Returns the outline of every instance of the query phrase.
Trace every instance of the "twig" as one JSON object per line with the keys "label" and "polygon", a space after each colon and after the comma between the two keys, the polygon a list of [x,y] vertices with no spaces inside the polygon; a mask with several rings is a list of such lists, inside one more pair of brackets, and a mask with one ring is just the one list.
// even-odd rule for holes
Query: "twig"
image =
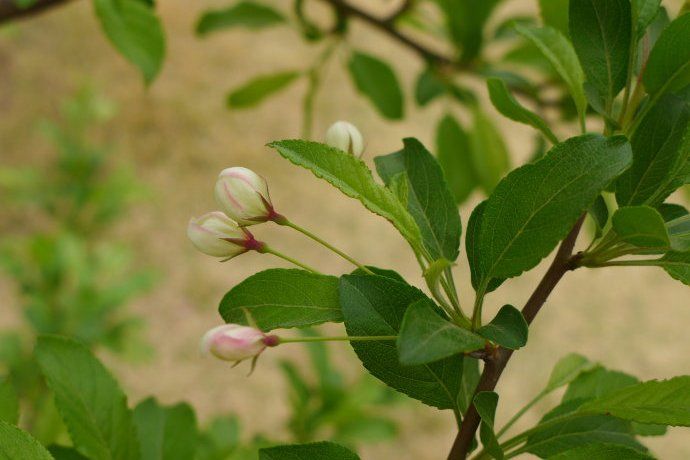
{"label": "twig", "polygon": [[36,0],[31,6],[25,7],[21,7],[13,0],[0,0],[0,24],[19,18],[35,15],[48,9],[68,2],[70,0]]}

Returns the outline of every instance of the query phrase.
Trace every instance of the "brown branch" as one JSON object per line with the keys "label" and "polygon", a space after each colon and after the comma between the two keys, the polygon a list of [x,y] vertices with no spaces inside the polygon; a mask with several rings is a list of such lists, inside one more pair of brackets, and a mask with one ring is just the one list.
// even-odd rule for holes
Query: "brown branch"
{"label": "brown branch", "polygon": [[31,6],[23,7],[18,6],[15,0],[0,0],[0,24],[19,18],[32,16],[51,8],[68,2],[70,0],[36,0]]}
{"label": "brown branch", "polygon": [[[576,268],[579,255],[573,255],[574,247],[584,220],[585,214],[578,221],[561,244],[549,268],[535,290],[522,309],[522,314],[530,325],[551,293],[558,283],[567,272]],[[463,460],[467,458],[477,429],[480,423],[480,417],[473,404],[467,410],[459,431],[447,460]],[[494,355],[485,360],[485,364],[480,380],[474,394],[484,391],[493,391],[503,371],[512,355],[513,351],[503,348],[499,348]]]}

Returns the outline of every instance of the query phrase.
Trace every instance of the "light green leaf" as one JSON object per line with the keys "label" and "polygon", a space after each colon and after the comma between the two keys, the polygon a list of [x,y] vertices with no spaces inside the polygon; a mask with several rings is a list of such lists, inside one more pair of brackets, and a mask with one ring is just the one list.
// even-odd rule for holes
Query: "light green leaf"
{"label": "light green leaf", "polygon": [[18,424],[19,416],[19,404],[18,397],[12,382],[8,379],[0,379],[0,422],[5,422],[14,425]]}
{"label": "light green leaf", "polygon": [[480,438],[485,449],[495,460],[503,460],[505,456],[500,446],[496,435],[494,431],[494,422],[496,409],[499,397],[496,392],[479,392],[474,398],[474,405],[481,418]]}
{"label": "light green leaf", "polygon": [[539,8],[541,17],[544,25],[549,26],[557,30],[566,36],[568,36],[569,30],[569,0],[539,0]]}
{"label": "light green leaf", "polygon": [[352,55],[348,64],[349,73],[359,92],[370,100],[382,116],[389,119],[401,119],[404,113],[403,96],[398,80],[393,70],[388,64],[373,56],[355,51]]}
{"label": "light green leaf", "polygon": [[397,341],[397,345],[401,364],[405,366],[411,366],[429,363],[461,353],[482,349],[485,345],[485,339],[442,318],[432,302],[427,299],[421,299],[412,303],[407,309],[404,316]]}
{"label": "light green leaf", "polygon": [[491,193],[496,185],[510,169],[510,158],[501,133],[495,126],[491,120],[478,106],[473,106],[474,123],[470,134],[472,161],[477,179],[480,185],[487,194]]}
{"label": "light green leaf", "polygon": [[107,370],[86,347],[73,340],[57,336],[44,335],[38,338],[35,353],[40,368],[55,396],[56,406],[69,430],[73,443],[82,454],[93,460],[130,460],[139,458],[139,446],[131,411],[127,407],[126,397],[115,380]]}
{"label": "light green leaf", "polygon": [[293,163],[306,168],[313,172],[316,176],[325,180],[339,189],[348,196],[359,200],[366,208],[390,221],[410,244],[414,248],[419,248],[421,244],[421,238],[419,228],[405,207],[395,196],[391,191],[375,182],[371,172],[363,162],[354,156],[320,143],[298,140],[285,140],[272,143],[268,145],[274,148],[284,157]]}
{"label": "light green leaf", "polygon": [[36,440],[24,431],[10,424],[0,420],[0,460],[53,460],[53,458],[45,448]]}
{"label": "light green leaf", "polygon": [[557,362],[552,371],[546,386],[544,392],[548,393],[562,386],[569,384],[583,373],[593,369],[595,365],[583,356],[575,353],[570,353]]}
{"label": "light green leaf", "polygon": [[279,12],[268,6],[249,1],[242,1],[232,6],[224,9],[204,12],[197,24],[196,31],[198,35],[203,36],[209,33],[220,30],[238,27],[245,27],[251,30],[256,30],[280,24],[285,22],[285,17]]}
{"label": "light green leaf", "polygon": [[219,308],[220,315],[227,323],[248,324],[246,310],[261,330],[268,331],[278,328],[305,327],[326,322],[339,322],[343,320],[338,297],[338,278],[295,269],[270,269],[255,274],[233,287],[222,299]]}
{"label": "light green leaf", "polygon": [[668,92],[674,92],[690,84],[690,15],[684,14],[675,19],[669,26],[664,29],[651,51],[645,69],[642,80],[648,93],[655,97]]}
{"label": "light green leaf", "polygon": [[259,449],[259,460],[355,460],[359,460],[358,456],[346,448],[334,443],[328,442],[317,442],[317,443],[294,445],[286,445],[268,448]]}
{"label": "light green leaf", "polygon": [[139,0],[93,0],[96,14],[106,35],[118,51],[129,61],[140,69],[147,84],[153,81],[161,69],[165,53],[165,38],[161,24],[152,7]]}
{"label": "light green leaf", "polygon": [[461,204],[468,198],[477,185],[477,180],[472,161],[470,138],[466,132],[452,115],[446,114],[439,123],[436,132],[436,141],[437,157],[449,186],[455,198],[456,203]]}
{"label": "light green leaf", "polygon": [[621,240],[632,245],[645,248],[668,248],[670,244],[669,236],[663,219],[657,210],[648,206],[632,206],[619,208],[614,214],[612,218],[612,228]]}
{"label": "light green leaf", "polygon": [[685,284],[690,286],[690,252],[670,252],[660,259],[660,266],[670,275],[675,279]]}
{"label": "light green leaf", "polygon": [[570,383],[562,399],[563,402],[573,402],[578,404],[571,409],[577,408],[583,403],[587,401],[603,397],[621,389],[637,384],[638,380],[633,376],[622,372],[609,370],[598,365],[591,370],[581,373],[578,377]]}
{"label": "light green leaf", "polygon": [[141,460],[185,460],[194,458],[197,446],[198,438],[196,419],[193,409],[189,405],[182,403],[168,407],[163,407],[153,398],[148,398],[138,404],[134,410],[134,419],[138,432],[141,445]]}
{"label": "light green leaf", "polygon": [[531,111],[522,106],[513,96],[509,91],[507,86],[504,81],[498,78],[487,78],[487,85],[491,101],[496,109],[506,117],[515,121],[529,125],[540,131],[550,141],[555,144],[558,143],[558,139],[546,124],[543,119]]}
{"label": "light green leaf", "polygon": [[472,62],[479,56],[482,48],[484,35],[484,27],[492,12],[500,0],[437,0],[445,16],[446,22],[452,41],[461,52],[460,61],[466,63]]}
{"label": "light green leaf", "polygon": [[670,237],[671,249],[680,252],[686,252],[690,251],[690,214],[686,214],[682,216],[669,221],[666,224],[666,228]]}
{"label": "light green leaf", "polygon": [[606,443],[600,444],[593,443],[586,445],[580,446],[574,449],[563,452],[550,458],[550,460],[619,460],[623,459],[628,460],[653,460],[654,457],[642,452],[623,446],[607,444]]}
{"label": "light green leaf", "polygon": [[229,108],[245,108],[254,106],[258,104],[268,97],[277,93],[291,84],[302,74],[297,71],[286,71],[282,72],[256,77],[229,93],[227,97],[226,103]]}
{"label": "light green leaf", "polygon": [[526,345],[528,337],[528,325],[521,312],[511,305],[504,305],[493,320],[489,323],[478,329],[477,333],[503,347],[514,350],[518,349]]}

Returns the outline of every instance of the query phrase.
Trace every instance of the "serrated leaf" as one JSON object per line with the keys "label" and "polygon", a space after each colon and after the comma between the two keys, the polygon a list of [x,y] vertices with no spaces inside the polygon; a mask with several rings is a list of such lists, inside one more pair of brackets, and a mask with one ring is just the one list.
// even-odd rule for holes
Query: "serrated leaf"
{"label": "serrated leaf", "polygon": [[668,92],[673,92],[682,88],[690,83],[690,15],[684,14],[675,19],[669,26],[664,29],[651,51],[645,69],[642,80],[645,88],[650,95],[657,97]]}
{"label": "serrated leaf", "polygon": [[569,384],[583,373],[593,369],[595,365],[583,356],[575,353],[572,353],[565,356],[558,361],[551,372],[549,379],[544,391],[548,393],[562,386]]}
{"label": "serrated leaf", "polygon": [[558,143],[558,140],[554,134],[541,117],[524,107],[513,97],[504,81],[498,78],[487,78],[487,85],[491,101],[495,108],[502,114],[508,118],[520,123],[529,125],[540,131],[546,138],[554,144]]}
{"label": "serrated leaf", "polygon": [[259,449],[259,460],[355,460],[359,460],[358,456],[346,448],[334,443],[328,442],[319,442],[315,443],[296,445],[286,445],[268,448]]}
{"label": "serrated leaf", "polygon": [[437,157],[449,187],[453,194],[457,204],[463,203],[477,186],[477,180],[472,158],[470,139],[467,133],[452,115],[447,114],[442,118],[437,127],[436,134],[436,143]]}
{"label": "serrated leaf", "polygon": [[643,452],[637,451],[633,449],[622,446],[607,444],[597,444],[593,443],[588,445],[580,446],[574,449],[563,452],[550,458],[550,460],[619,460],[623,459],[628,460],[653,460],[653,457]]}
{"label": "serrated leaf", "polygon": [[277,73],[259,76],[252,79],[229,93],[225,102],[229,108],[245,108],[255,106],[267,98],[277,93],[285,88],[295,81],[301,74],[299,71],[286,71]]}
{"label": "serrated leaf", "polygon": [[490,194],[496,185],[510,169],[510,158],[501,133],[490,119],[478,106],[473,106],[473,126],[470,134],[472,161],[477,179],[485,193]]}
{"label": "serrated leaf", "polygon": [[5,422],[9,424],[16,425],[19,419],[19,402],[17,394],[13,384],[9,379],[0,379],[0,422]]}
{"label": "serrated leaf", "polygon": [[670,239],[671,249],[680,252],[686,252],[690,251],[690,214],[686,214],[676,218],[667,222],[666,227]]}
{"label": "serrated leaf", "polygon": [[356,51],[353,52],[348,64],[349,73],[359,92],[370,100],[381,115],[389,119],[401,119],[404,113],[403,96],[398,80],[392,68],[385,62],[373,56]]}
{"label": "serrated leaf", "polygon": [[505,456],[500,446],[496,435],[494,431],[494,422],[496,409],[499,397],[497,393],[484,391],[486,392],[479,392],[474,398],[474,406],[481,418],[480,437],[485,450],[489,454],[496,460],[503,460]]}
{"label": "serrated leaf", "polygon": [[505,348],[516,350],[526,345],[528,337],[528,325],[521,312],[511,305],[505,305],[499,311],[496,316],[487,324],[478,329],[476,333],[483,337],[492,341]]}
{"label": "serrated leaf", "polygon": [[256,30],[280,24],[285,22],[285,17],[279,12],[268,6],[249,1],[242,1],[232,6],[224,9],[207,11],[203,13],[196,26],[196,33],[201,36],[220,30],[238,27],[245,27],[251,30]]}
{"label": "serrated leaf", "polygon": [[444,258],[451,262],[458,259],[461,229],[460,218],[454,198],[446,183],[442,170],[435,159],[417,139],[405,138],[403,150],[389,155],[376,157],[375,162],[378,174],[388,186],[394,177],[402,173],[408,181],[406,205],[421,232],[423,244],[431,260]]}
{"label": "serrated leaf", "polygon": [[612,218],[612,228],[621,240],[632,245],[645,248],[668,248],[670,245],[669,237],[664,220],[657,210],[648,206],[631,206],[619,208],[614,214]]}
{"label": "serrated leaf", "polygon": [[93,460],[128,460],[139,458],[139,447],[131,412],[127,407],[126,397],[115,380],[107,370],[86,347],[73,340],[57,336],[43,335],[38,338],[35,353],[36,358],[49,387],[53,391],[57,408],[69,430],[71,439],[81,454]]}
{"label": "serrated leaf", "polygon": [[405,366],[410,366],[424,364],[440,360],[460,353],[478,350],[484,348],[485,340],[481,337],[448,321],[440,316],[433,303],[427,299],[421,299],[412,303],[405,312],[400,329],[397,344],[400,362]]}
{"label": "serrated leaf", "polygon": [[141,460],[185,460],[194,458],[198,440],[198,433],[196,423],[196,417],[193,410],[189,405],[182,403],[173,406],[163,407],[153,398],[148,398],[138,404],[134,410],[134,419],[138,432],[141,445]]}
{"label": "serrated leaf", "polygon": [[0,460],[53,460],[53,458],[47,450],[36,440],[26,432],[4,421],[0,420]]}
{"label": "serrated leaf", "polygon": [[359,200],[366,208],[390,221],[410,244],[414,248],[419,248],[421,244],[420,230],[414,220],[402,203],[397,199],[391,191],[375,182],[371,172],[363,162],[355,157],[339,150],[320,143],[298,140],[285,140],[271,143],[269,146],[276,149],[283,157],[295,164],[306,168],[313,172],[315,176],[323,179],[335,186],[348,196]]}
{"label": "serrated leaf", "polygon": [[296,269],[270,269],[252,275],[231,289],[222,299],[219,308],[220,315],[227,323],[248,324],[245,309],[261,330],[268,331],[278,328],[304,327],[327,322],[341,322],[343,319],[338,297],[338,277],[323,275]]}
{"label": "serrated leaf", "polygon": [[96,14],[107,37],[115,47],[126,59],[139,68],[147,84],[152,82],[161,70],[165,52],[165,38],[161,24],[152,7],[139,0],[93,0]]}

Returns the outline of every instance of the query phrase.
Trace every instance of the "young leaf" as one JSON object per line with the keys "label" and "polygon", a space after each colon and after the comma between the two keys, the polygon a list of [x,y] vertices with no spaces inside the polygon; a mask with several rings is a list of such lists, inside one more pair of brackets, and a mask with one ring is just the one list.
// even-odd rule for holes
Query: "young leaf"
{"label": "young leaf", "polygon": [[369,169],[361,160],[339,150],[320,143],[298,140],[285,140],[272,143],[268,145],[274,148],[285,158],[295,164],[309,169],[318,177],[327,181],[339,189],[348,196],[359,200],[366,208],[390,221],[410,244],[414,248],[419,248],[421,241],[420,231],[414,220],[405,207],[393,194],[390,190],[376,183]]}
{"label": "young leaf", "polygon": [[442,318],[432,302],[427,299],[420,299],[411,304],[405,312],[397,341],[397,345],[401,364],[405,366],[411,366],[429,363],[461,353],[482,349],[486,341],[481,337]]}
{"label": "young leaf", "polygon": [[567,37],[569,32],[569,0],[539,0],[539,8],[541,17],[544,25],[549,26],[557,30]]}
{"label": "young leaf", "polygon": [[165,53],[165,39],[161,24],[152,7],[139,0],[94,0],[95,12],[107,37],[115,47],[126,59],[139,68],[147,85],[153,81],[161,69]]}
{"label": "young leaf", "polygon": [[375,161],[377,172],[388,186],[394,177],[402,173],[407,180],[407,209],[415,220],[421,232],[423,244],[432,260],[444,258],[451,262],[457,259],[459,252],[461,225],[456,203],[446,184],[443,173],[437,161],[417,139],[405,138],[403,150],[389,155],[376,157]]}
{"label": "young leaf", "polygon": [[0,422],[5,422],[14,425],[18,424],[19,416],[19,403],[16,391],[12,383],[9,379],[0,380]]}
{"label": "young leaf", "polygon": [[477,105],[473,109],[474,124],[470,135],[471,143],[472,162],[479,184],[487,194],[491,193],[495,186],[504,176],[510,168],[510,158],[501,133],[487,116]]}
{"label": "young leaf", "polygon": [[651,96],[656,97],[664,93],[677,91],[690,83],[690,15],[684,14],[675,19],[661,34],[650,53],[642,80],[645,88]]}
{"label": "young leaf", "polygon": [[630,460],[652,460],[655,458],[645,453],[623,446],[604,443],[593,443],[582,445],[549,458],[552,460],[619,460],[623,459]]}
{"label": "young leaf", "polygon": [[682,216],[669,221],[666,224],[666,228],[670,237],[671,249],[680,252],[686,252],[690,251],[690,214],[686,214]]}
{"label": "young leaf", "polygon": [[227,97],[226,103],[229,108],[245,108],[255,106],[268,97],[276,93],[285,88],[297,79],[302,74],[297,71],[286,71],[282,72],[256,77],[229,93]]}
{"label": "young leaf", "polygon": [[612,228],[621,240],[632,245],[645,248],[668,248],[670,244],[669,236],[664,222],[662,217],[656,209],[646,206],[620,207],[614,214],[612,218]]}
{"label": "young leaf", "polygon": [[494,430],[494,424],[496,408],[498,403],[498,394],[494,392],[488,392],[484,391],[477,394],[474,398],[474,405],[481,418],[480,438],[485,449],[495,460],[503,460],[505,456],[500,446]]}
{"label": "young leaf", "polygon": [[660,266],[663,267],[666,272],[675,279],[685,284],[690,286],[690,252],[670,252],[660,259]]}
{"label": "young leaf", "polygon": [[198,35],[203,36],[215,31],[237,27],[245,27],[252,30],[256,30],[280,24],[285,22],[285,17],[273,8],[260,4],[249,1],[242,1],[230,7],[219,10],[208,11],[203,14],[197,24],[196,31]]}
{"label": "young leaf", "polygon": [[183,403],[168,407],[163,407],[153,398],[148,398],[138,404],[134,410],[134,421],[136,425],[141,445],[141,460],[182,460],[194,458],[198,440],[198,435],[196,423],[196,417],[192,408],[188,405]]}
{"label": "young leaf", "polygon": [[403,95],[395,73],[388,64],[373,56],[354,51],[348,64],[350,75],[359,92],[370,100],[382,116],[389,119],[402,119],[404,110],[403,103]]}
{"label": "young leaf", "polygon": [[570,36],[589,83],[593,85],[605,99],[610,104],[626,83],[631,37],[631,11],[630,0],[570,0],[569,11],[569,24]]}
{"label": "young leaf", "polygon": [[690,376],[683,376],[661,381],[651,381],[645,382],[619,390],[608,395],[585,404],[580,408],[580,412],[609,414],[622,419],[643,423],[676,426],[690,426]]}
{"label": "young leaf", "polygon": [[50,454],[39,442],[26,432],[4,421],[0,420],[0,459],[5,460],[54,460]]}
{"label": "young leaf", "polygon": [[511,305],[505,305],[500,310],[494,319],[489,323],[478,329],[477,333],[503,347],[514,350],[518,349],[526,345],[528,337],[528,325],[521,312]]}
{"label": "young leaf", "polygon": [[597,135],[582,135],[557,145],[542,159],[535,163],[526,165],[513,171],[501,182],[488,200],[483,213],[480,234],[478,240],[482,279],[482,284],[487,285],[490,279],[512,277],[532,268],[551,252],[560,240],[564,238],[580,216],[591,206],[601,191],[630,165],[632,158],[629,143],[622,137],[605,138]]}
{"label": "young leaf", "polygon": [[[366,369],[373,375],[391,387],[413,398],[440,409],[457,409],[463,365],[462,359],[454,357],[428,364],[416,366],[401,366],[395,340],[389,341],[373,341],[351,342],[353,348]],[[409,305],[421,299],[431,302],[421,291],[409,285],[383,277],[376,276],[346,275],[341,278],[340,291],[340,299],[347,332],[349,336],[397,336],[400,330],[403,316]]]}
{"label": "young leaf", "polygon": [[586,112],[587,102],[583,87],[584,79],[584,74],[573,46],[564,35],[551,27],[537,28],[529,28],[519,25],[515,26],[517,31],[535,45],[551,64],[567,85],[582,123]]}
{"label": "young leaf", "polygon": [[334,443],[328,442],[318,442],[314,443],[297,445],[286,445],[268,448],[259,449],[259,460],[359,460],[358,456],[346,448]]}
{"label": "young leaf", "polygon": [[73,340],[57,336],[39,336],[35,350],[35,355],[42,372],[55,396],[56,406],[69,430],[73,443],[82,454],[93,460],[128,460],[139,458],[139,446],[131,411],[127,407],[126,397],[113,377],[86,347]]}
{"label": "young leaf", "polygon": [[590,371],[594,368],[595,364],[591,362],[585,357],[575,353],[570,353],[557,362],[552,371],[544,391],[548,393],[562,386],[569,384],[577,378],[584,372]]}
{"label": "young leaf", "polygon": [[246,310],[261,330],[268,331],[278,328],[305,327],[326,322],[339,322],[343,320],[338,297],[338,277],[317,274],[297,269],[270,269],[255,274],[233,287],[221,300],[219,310],[221,317],[228,323],[247,324]]}
{"label": "young leaf", "polygon": [[508,118],[520,123],[529,125],[540,131],[548,140],[554,144],[558,143],[558,140],[554,134],[542,118],[524,107],[513,97],[504,81],[498,78],[487,78],[487,85],[491,101],[496,109],[502,114]]}
{"label": "young leaf", "polygon": [[461,204],[468,198],[477,185],[477,180],[472,159],[470,140],[468,135],[452,115],[446,114],[439,123],[436,132],[436,141],[437,157],[446,179],[455,199],[456,203]]}

